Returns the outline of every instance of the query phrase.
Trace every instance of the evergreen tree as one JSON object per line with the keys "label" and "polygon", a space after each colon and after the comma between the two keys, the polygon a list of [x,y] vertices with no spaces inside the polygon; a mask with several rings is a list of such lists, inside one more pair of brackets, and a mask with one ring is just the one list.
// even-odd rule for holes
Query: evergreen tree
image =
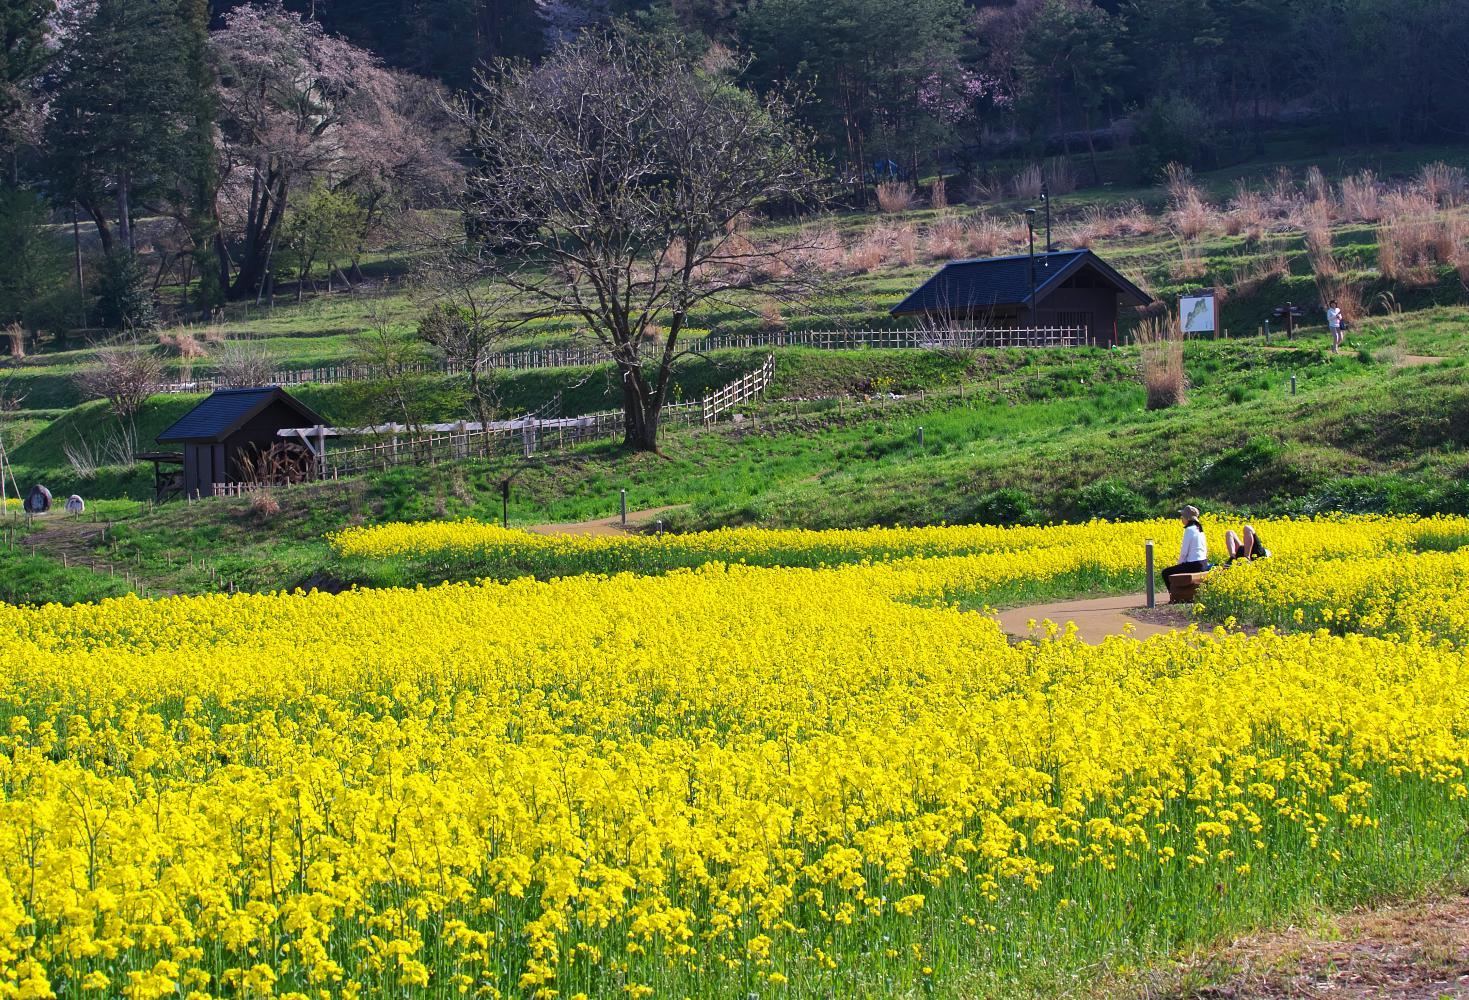
{"label": "evergreen tree", "polygon": [[46,22],[55,12],[55,0],[7,0],[0,4],[0,155],[4,156],[10,186],[18,186],[18,150],[31,136],[35,120],[34,95],[36,85],[53,52],[46,43]]}
{"label": "evergreen tree", "polygon": [[199,79],[190,77],[194,41],[178,0],[98,0],[95,13],[81,28],[66,56],[52,95],[52,114],[46,136],[50,153],[50,173],[59,195],[80,205],[94,220],[105,249],[115,245],[111,220],[116,219],[116,241],[127,250],[134,246],[133,219],[143,206],[156,205],[183,186],[179,176],[189,174],[199,155],[197,116],[187,110],[197,107]]}
{"label": "evergreen tree", "polygon": [[151,329],[155,324],[154,306],[146,267],[135,252],[125,247],[117,247],[104,255],[98,278],[97,291],[97,305],[99,321],[106,329],[135,332]]}

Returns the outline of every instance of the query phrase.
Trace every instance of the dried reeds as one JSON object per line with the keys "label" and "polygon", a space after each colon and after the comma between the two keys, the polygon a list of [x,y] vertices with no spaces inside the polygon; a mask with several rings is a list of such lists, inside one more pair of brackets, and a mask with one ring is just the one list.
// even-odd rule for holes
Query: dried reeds
{"label": "dried reeds", "polygon": [[4,337],[8,342],[9,353],[12,358],[22,358],[25,354],[25,329],[18,323],[13,323],[3,329]]}
{"label": "dried reeds", "polygon": [[1045,179],[1042,166],[1034,162],[1024,167],[1013,176],[1010,185],[1012,196],[1018,199],[1033,200],[1039,198],[1045,185]]}
{"label": "dried reeds", "polygon": [[911,210],[916,200],[915,189],[911,183],[899,180],[880,181],[876,186],[876,195],[879,207],[883,213],[894,214]]}
{"label": "dried reeds", "polygon": [[968,253],[975,257],[993,257],[999,255],[1002,247],[1006,245],[1006,228],[995,220],[987,216],[982,216],[966,227],[965,238]]}
{"label": "dried reeds", "polygon": [[1258,239],[1263,235],[1268,219],[1268,207],[1263,195],[1249,187],[1242,181],[1236,181],[1235,194],[1223,218],[1225,232],[1230,235],[1243,235],[1248,239]]}
{"label": "dried reeds", "polygon": [[1370,170],[1364,170],[1341,181],[1339,188],[1343,213],[1346,218],[1361,221],[1375,221],[1381,217],[1381,186],[1375,174]]}
{"label": "dried reeds", "polygon": [[936,178],[931,188],[929,201],[930,207],[936,210],[943,210],[948,207],[947,184],[946,180],[941,173]]}
{"label": "dried reeds", "polygon": [[1463,203],[1469,190],[1469,181],[1463,168],[1449,165],[1441,161],[1423,165],[1417,179],[1418,188],[1438,205],[1447,208],[1455,207]]}
{"label": "dried reeds", "polygon": [[1184,336],[1176,320],[1169,315],[1144,319],[1136,326],[1135,335],[1139,347],[1140,373],[1146,396],[1146,408],[1150,410],[1163,409],[1181,405],[1186,401],[1187,379],[1183,363],[1183,348]]}
{"label": "dried reeds", "polygon": [[962,255],[962,248],[964,244],[964,227],[956,216],[946,214],[941,216],[930,225],[927,235],[927,252],[932,259],[939,260],[953,259]]}
{"label": "dried reeds", "polygon": [[1044,181],[1049,195],[1054,196],[1064,195],[1075,191],[1077,184],[1076,174],[1069,159],[1064,157],[1055,157],[1046,161],[1044,168]]}

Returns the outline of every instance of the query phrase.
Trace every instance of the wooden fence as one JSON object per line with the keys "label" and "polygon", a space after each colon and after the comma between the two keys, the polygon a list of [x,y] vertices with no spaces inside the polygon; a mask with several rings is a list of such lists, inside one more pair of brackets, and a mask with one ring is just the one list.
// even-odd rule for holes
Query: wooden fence
{"label": "wooden fence", "polygon": [[[316,454],[318,477],[331,478],[371,470],[382,470],[404,464],[434,464],[438,461],[519,453],[528,458],[540,451],[564,449],[583,442],[618,437],[626,431],[622,410],[609,410],[571,417],[538,415],[561,407],[559,394],[536,411],[521,418],[484,424],[466,421],[415,428],[394,424],[365,428],[293,428],[280,431],[280,436],[304,442]],[[698,401],[668,403],[662,408],[660,420],[665,425],[708,425],[721,414],[763,393],[773,379],[776,359],[770,354],[759,368],[722,387]],[[343,449],[326,449],[327,438],[371,435],[375,440]]]}
{"label": "wooden fence", "polygon": [[763,393],[773,379],[775,364],[774,355],[768,355],[765,361],[760,368],[717,390],[702,399],[702,418],[705,425],[710,424],[722,413],[727,411],[738,405]]}
{"label": "wooden fence", "polygon": [[[1024,327],[923,330],[778,331],[735,335],[712,335],[685,345],[695,354],[721,350],[784,347],[801,347],[832,350],[887,349],[963,350],[984,348],[1061,347],[1085,346],[1088,335],[1087,327]],[[610,362],[610,355],[601,346],[580,348],[551,348],[498,353],[488,356],[483,367],[500,370],[522,370],[599,365]],[[374,366],[345,363],[302,369],[281,369],[272,373],[268,383],[285,387],[369,380],[384,377],[384,371]],[[464,367],[443,360],[400,365],[386,374],[399,375],[460,374]],[[203,378],[160,385],[159,393],[204,393],[227,387],[216,379]]]}

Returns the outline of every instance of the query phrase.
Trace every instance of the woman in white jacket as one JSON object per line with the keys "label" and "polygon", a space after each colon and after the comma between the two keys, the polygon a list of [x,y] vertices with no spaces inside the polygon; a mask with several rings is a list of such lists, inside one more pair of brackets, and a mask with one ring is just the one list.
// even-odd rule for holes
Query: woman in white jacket
{"label": "woman in white jacket", "polygon": [[1199,573],[1209,569],[1207,541],[1200,519],[1201,513],[1198,508],[1192,505],[1187,505],[1179,510],[1180,517],[1185,526],[1178,564],[1163,569],[1162,576],[1165,586],[1173,575]]}

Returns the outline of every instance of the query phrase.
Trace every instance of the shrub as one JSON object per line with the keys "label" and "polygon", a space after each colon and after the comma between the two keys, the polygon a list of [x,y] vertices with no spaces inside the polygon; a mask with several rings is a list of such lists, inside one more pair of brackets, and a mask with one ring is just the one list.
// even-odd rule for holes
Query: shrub
{"label": "shrub", "polygon": [[1154,99],[1142,112],[1137,130],[1139,165],[1142,176],[1147,179],[1156,178],[1166,164],[1175,162],[1197,169],[1211,167],[1216,157],[1216,142],[1213,119],[1191,100],[1180,93]]}
{"label": "shrub", "polygon": [[269,384],[275,375],[276,363],[274,355],[263,344],[247,341],[229,341],[216,352],[214,361],[217,381],[227,387],[251,387]]}
{"label": "shrub", "polygon": [[1042,514],[1031,497],[1022,490],[1012,487],[1005,487],[980,494],[968,508],[966,520],[979,524],[994,525],[1015,525],[1040,523],[1043,519]]}
{"label": "shrub", "polygon": [[1141,495],[1128,486],[1115,480],[1103,480],[1077,489],[1069,498],[1068,507],[1078,520],[1097,518],[1114,521],[1141,520],[1150,514],[1150,505]]}
{"label": "shrub", "polygon": [[147,270],[136,253],[126,249],[116,249],[104,256],[97,286],[99,323],[109,329],[133,332],[151,329],[155,324],[154,306]]}

